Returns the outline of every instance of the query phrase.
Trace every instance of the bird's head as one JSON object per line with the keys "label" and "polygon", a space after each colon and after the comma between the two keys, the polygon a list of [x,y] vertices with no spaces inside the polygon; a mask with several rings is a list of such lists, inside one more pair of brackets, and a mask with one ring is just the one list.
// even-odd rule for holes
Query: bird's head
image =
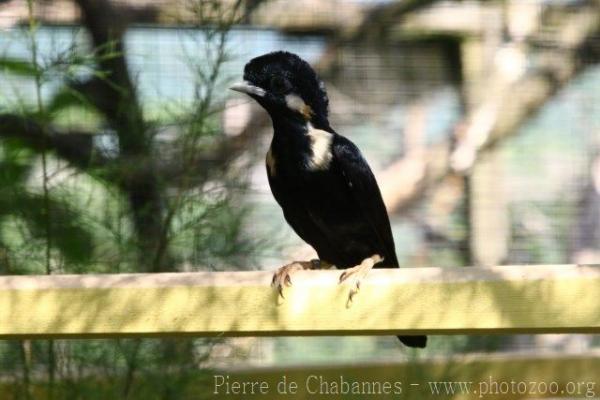
{"label": "bird's head", "polygon": [[327,121],[328,107],[328,98],[323,84],[309,64],[298,56],[289,52],[279,51],[259,56],[247,63],[244,69],[244,81],[233,85],[230,89],[247,94],[253,98],[264,108],[268,111],[272,118],[286,118],[301,119],[312,122],[315,126],[320,125],[324,128],[329,125]]}

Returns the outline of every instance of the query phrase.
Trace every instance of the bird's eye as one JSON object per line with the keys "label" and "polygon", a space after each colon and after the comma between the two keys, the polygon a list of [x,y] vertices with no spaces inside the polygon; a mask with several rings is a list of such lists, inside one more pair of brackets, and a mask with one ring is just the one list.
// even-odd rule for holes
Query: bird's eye
{"label": "bird's eye", "polygon": [[278,94],[282,94],[289,90],[291,86],[290,82],[284,77],[280,76],[274,76],[271,80],[270,85],[273,92]]}

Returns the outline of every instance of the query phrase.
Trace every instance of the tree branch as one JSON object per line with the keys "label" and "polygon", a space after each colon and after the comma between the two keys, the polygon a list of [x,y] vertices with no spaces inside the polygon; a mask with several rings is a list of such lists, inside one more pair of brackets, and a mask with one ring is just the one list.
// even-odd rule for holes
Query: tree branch
{"label": "tree branch", "polygon": [[53,151],[60,157],[81,170],[88,170],[93,167],[102,167],[107,165],[112,160],[94,151],[93,144],[93,134],[88,132],[72,131],[64,132],[60,132],[54,129],[49,130],[45,129],[33,119],[23,116],[12,114],[0,114],[0,137],[7,139],[15,139],[19,140],[34,150],[42,150],[46,147]]}
{"label": "tree branch", "polygon": [[108,0],[75,0],[82,12],[82,23],[90,33],[95,48],[99,71],[104,75],[104,79],[93,79],[81,88],[84,92],[105,116],[108,122],[115,130],[119,139],[120,157],[123,161],[146,160],[144,168],[135,168],[127,172],[119,183],[128,197],[139,245],[140,262],[146,270],[154,272],[172,270],[173,266],[169,256],[166,252],[157,258],[156,254],[163,229],[164,207],[164,200],[157,175],[155,162],[152,152],[149,130],[145,123],[135,88],[130,76],[126,61],[123,40],[126,24],[119,10]]}

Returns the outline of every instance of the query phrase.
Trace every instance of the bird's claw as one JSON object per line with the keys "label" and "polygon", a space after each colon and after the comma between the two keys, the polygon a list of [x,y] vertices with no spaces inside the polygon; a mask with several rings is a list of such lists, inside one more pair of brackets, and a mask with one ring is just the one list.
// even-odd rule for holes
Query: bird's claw
{"label": "bird's claw", "polygon": [[372,269],[374,265],[384,260],[380,255],[376,254],[370,257],[369,257],[364,260],[360,264],[356,266],[345,270],[340,276],[339,280],[339,284],[351,278],[353,279],[349,293],[348,298],[346,305],[349,308],[352,304],[354,296],[360,291],[361,281],[368,273]]}
{"label": "bird's claw", "polygon": [[295,266],[295,263],[291,263],[280,268],[274,273],[271,284],[277,291],[280,296],[284,298],[283,292],[283,288],[287,286],[288,288],[292,283],[290,275]]}
{"label": "bird's claw", "polygon": [[316,269],[319,265],[319,260],[312,260],[307,262],[299,261],[291,263],[279,268],[274,274],[272,279],[271,286],[275,288],[282,299],[284,298],[283,291],[284,287],[288,287],[292,286],[291,274],[296,271],[300,270],[309,269]]}

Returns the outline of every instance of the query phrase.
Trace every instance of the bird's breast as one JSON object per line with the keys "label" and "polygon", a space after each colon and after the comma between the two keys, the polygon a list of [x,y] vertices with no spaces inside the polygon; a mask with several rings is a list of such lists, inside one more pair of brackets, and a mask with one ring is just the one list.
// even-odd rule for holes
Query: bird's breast
{"label": "bird's breast", "polygon": [[275,158],[275,171],[267,166],[271,188],[273,193],[284,209],[288,207],[295,207],[301,204],[327,219],[332,217],[341,216],[352,201],[351,194],[348,187],[336,172],[335,168],[331,167],[323,170],[314,170],[305,166],[291,167]]}

